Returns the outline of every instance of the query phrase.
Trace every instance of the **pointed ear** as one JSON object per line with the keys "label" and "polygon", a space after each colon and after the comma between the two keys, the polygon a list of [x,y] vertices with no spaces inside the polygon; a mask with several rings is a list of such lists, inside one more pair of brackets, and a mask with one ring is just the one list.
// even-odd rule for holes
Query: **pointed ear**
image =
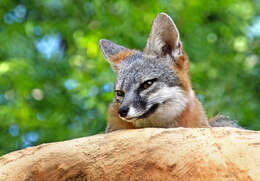
{"label": "pointed ear", "polygon": [[156,17],[153,22],[150,34],[149,35],[144,53],[147,55],[150,55],[160,57],[164,57],[168,55],[172,58],[172,60],[176,62],[178,59],[182,54],[182,44],[181,44],[179,32],[177,28],[173,21],[168,15],[164,13],[159,13]]}
{"label": "pointed ear", "polygon": [[121,64],[120,60],[115,56],[121,53],[129,51],[130,50],[122,46],[116,44],[108,40],[102,39],[99,42],[99,47],[101,50],[104,56],[110,64],[112,68],[116,73],[118,69],[119,69]]}

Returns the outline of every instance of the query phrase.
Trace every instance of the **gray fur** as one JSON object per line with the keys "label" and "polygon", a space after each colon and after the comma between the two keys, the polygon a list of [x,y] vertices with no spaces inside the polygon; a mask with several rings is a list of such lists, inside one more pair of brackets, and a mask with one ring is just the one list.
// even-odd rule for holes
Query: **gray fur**
{"label": "gray fur", "polygon": [[139,57],[134,56],[124,61],[123,62],[122,68],[118,71],[117,76],[116,88],[119,88],[123,86],[126,89],[132,88],[129,86],[132,86],[138,83],[139,84],[146,81],[147,80],[151,79],[158,78],[158,81],[161,81],[171,87],[175,85],[179,85],[179,82],[175,72],[171,69],[169,64],[162,59],[145,57],[145,56]]}
{"label": "gray fur", "polygon": [[[125,93],[123,100],[120,100],[121,106],[119,107],[129,106],[127,107],[132,107],[139,113],[144,113],[153,105],[160,102],[152,103],[148,101],[150,95],[157,92],[161,90],[161,88],[166,87],[180,86],[180,84],[176,74],[170,67],[167,63],[162,60],[158,59],[149,58],[144,56],[140,57],[140,56],[133,56],[123,62],[122,68],[118,71],[117,75],[117,79],[115,89],[124,91]],[[156,79],[156,80],[150,88],[144,90],[141,88],[141,84],[148,80],[152,80]]]}
{"label": "gray fur", "polygon": [[230,127],[241,128],[243,127],[239,126],[236,120],[232,120],[229,116],[221,115],[217,115],[219,116],[214,117],[214,119],[209,122],[210,126],[215,127]]}

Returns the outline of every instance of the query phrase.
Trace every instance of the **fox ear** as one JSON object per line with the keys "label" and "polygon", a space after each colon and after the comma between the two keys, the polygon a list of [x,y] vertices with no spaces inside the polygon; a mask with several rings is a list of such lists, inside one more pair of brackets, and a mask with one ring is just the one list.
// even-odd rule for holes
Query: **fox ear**
{"label": "fox ear", "polygon": [[159,13],[155,18],[152,25],[151,32],[150,32],[144,52],[146,55],[150,55],[160,57],[164,57],[168,55],[176,62],[178,59],[182,54],[182,44],[181,44],[179,32],[175,25],[173,21],[168,15],[164,13]]}
{"label": "fox ear", "polygon": [[111,41],[103,39],[102,38],[99,42],[99,47],[101,50],[104,56],[110,64],[112,68],[116,73],[119,68],[120,68],[121,63],[119,59],[115,56],[119,54],[119,53],[128,51],[129,49],[126,48],[122,46],[116,44]]}

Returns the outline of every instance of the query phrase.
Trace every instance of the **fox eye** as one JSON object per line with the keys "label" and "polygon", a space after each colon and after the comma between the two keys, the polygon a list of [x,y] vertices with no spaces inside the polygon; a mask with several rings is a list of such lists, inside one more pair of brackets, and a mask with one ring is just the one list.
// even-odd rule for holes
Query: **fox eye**
{"label": "fox eye", "polygon": [[148,80],[141,84],[141,87],[144,89],[146,89],[150,87],[156,80],[157,79],[150,79],[152,80]]}
{"label": "fox eye", "polygon": [[125,96],[124,95],[124,92],[120,90],[115,90],[115,92],[116,96],[121,97]]}

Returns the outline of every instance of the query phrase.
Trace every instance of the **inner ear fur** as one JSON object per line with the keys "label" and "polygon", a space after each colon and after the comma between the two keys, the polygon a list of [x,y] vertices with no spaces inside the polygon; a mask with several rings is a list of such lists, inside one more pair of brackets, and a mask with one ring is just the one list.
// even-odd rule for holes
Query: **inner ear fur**
{"label": "inner ear fur", "polygon": [[176,26],[173,21],[168,15],[164,13],[159,13],[155,18],[153,22],[152,26],[147,42],[144,52],[147,55],[155,56],[160,57],[164,57],[168,55],[174,60],[176,61],[182,54],[182,44],[181,44],[179,32]]}

